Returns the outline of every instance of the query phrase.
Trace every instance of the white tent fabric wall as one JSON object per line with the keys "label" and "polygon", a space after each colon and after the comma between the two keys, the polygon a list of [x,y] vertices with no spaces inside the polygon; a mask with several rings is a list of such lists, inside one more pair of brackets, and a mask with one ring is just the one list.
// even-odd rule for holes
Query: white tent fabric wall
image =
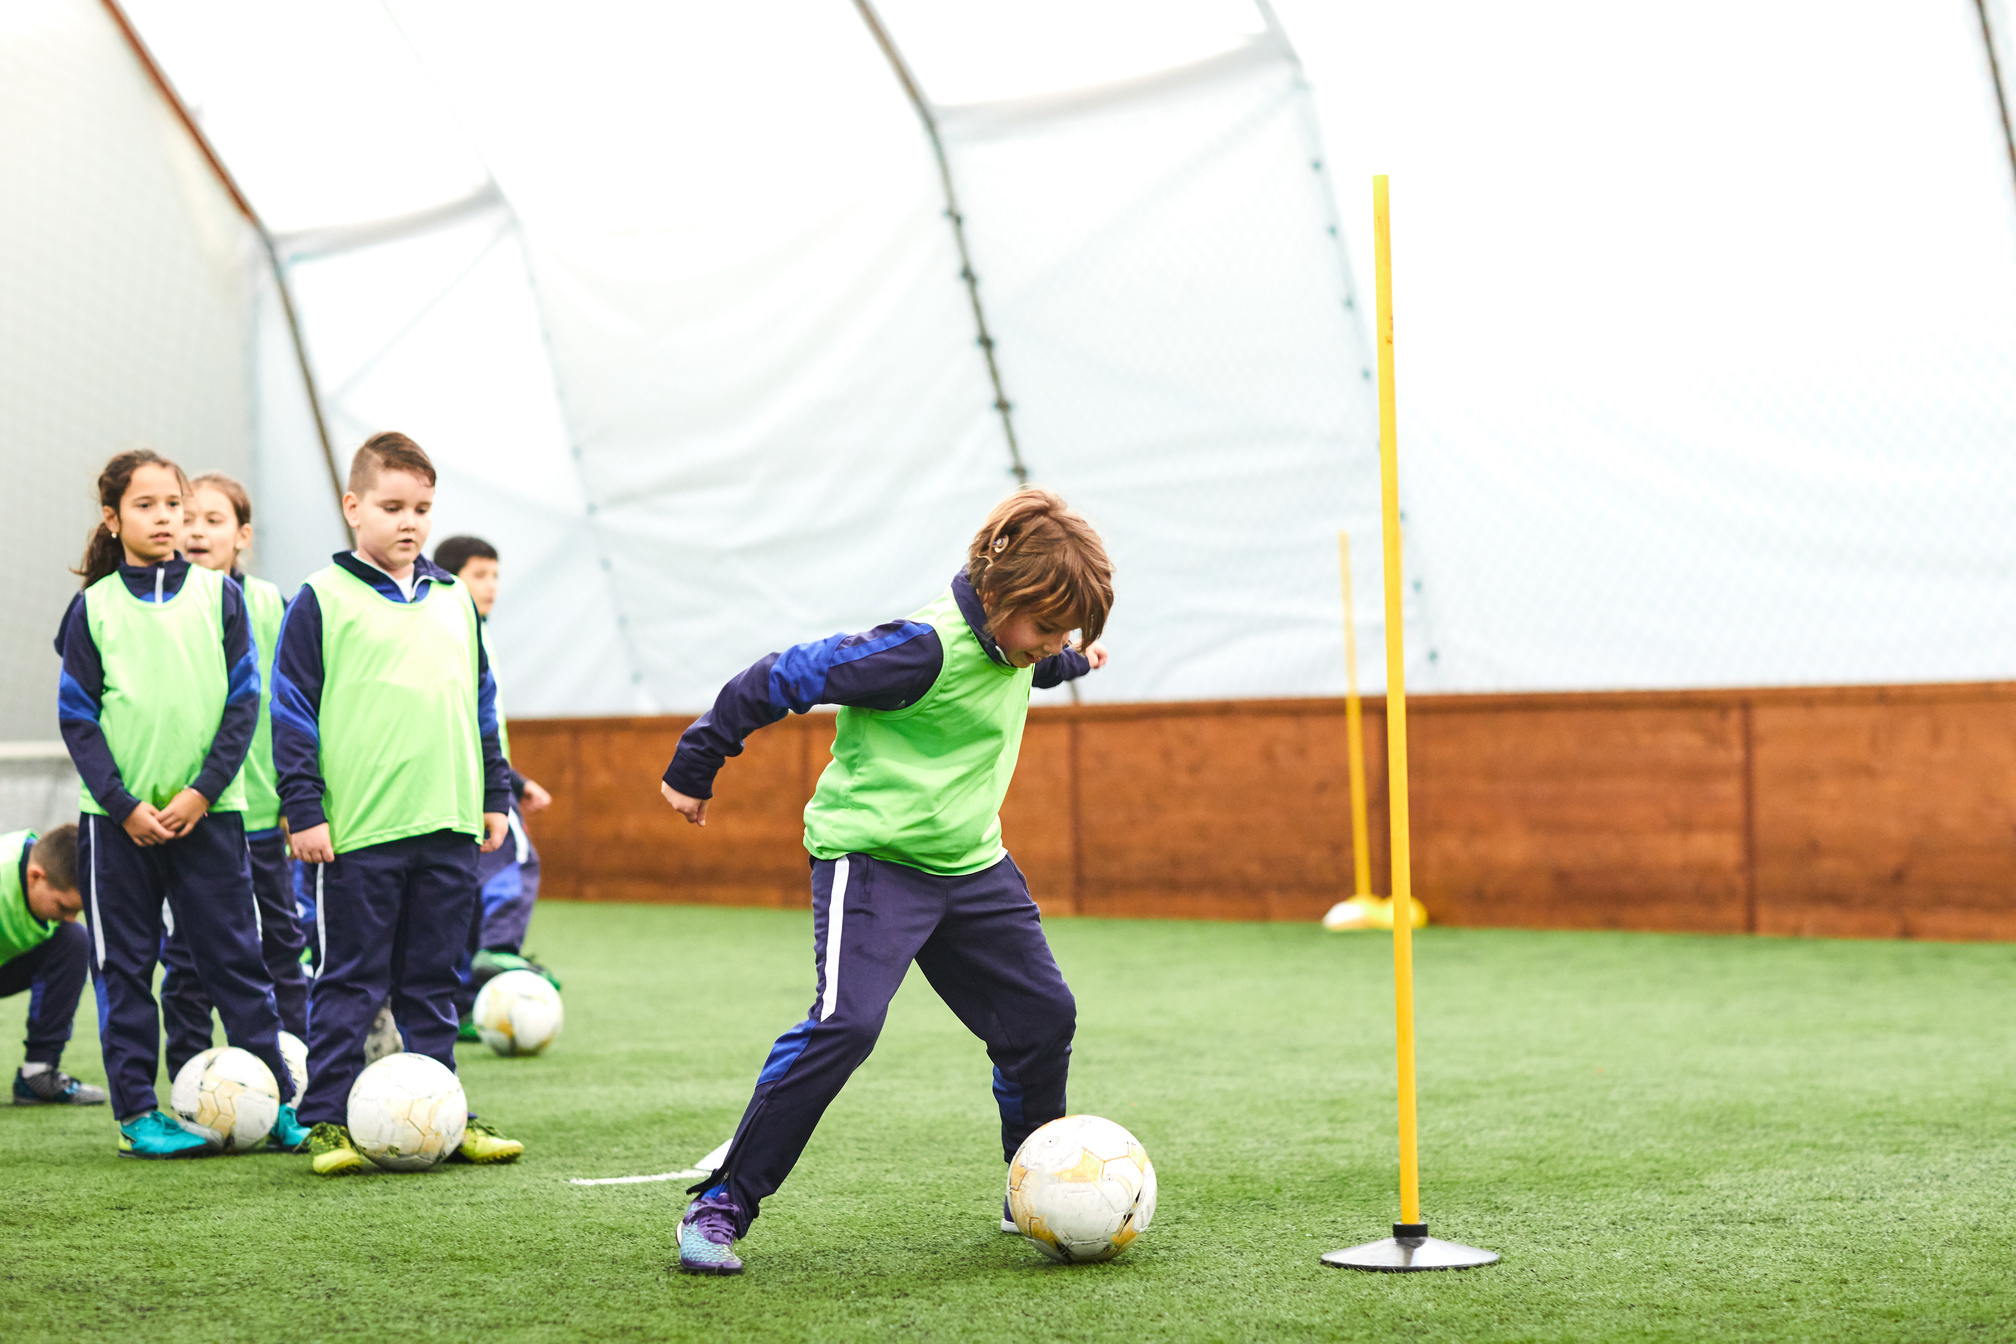
{"label": "white tent fabric wall", "polygon": [[95,477],[107,458],[130,447],[149,446],[187,463],[245,472],[251,445],[249,334],[257,241],[98,5],[90,0],[19,0],[0,7],[0,285],[0,461],[9,502],[10,578],[0,624],[0,741],[54,741],[57,664],[51,640],[78,581],[69,573],[97,516]]}
{"label": "white tent fabric wall", "polygon": [[[1276,1],[1315,98],[1251,0],[886,0],[879,9],[939,111],[1028,465],[1102,523],[1124,568],[1114,668],[1086,686],[1100,699],[1329,693],[1340,688],[1332,536],[1357,531],[1364,682],[1380,683],[1371,411],[1362,374],[1369,287],[1367,175],[1393,173],[1414,687],[1434,691],[1991,678],[2016,668],[2009,506],[2016,503],[2016,205],[1972,5],[1719,3],[1677,11],[1596,5],[1409,7]],[[1008,486],[1007,456],[922,128],[852,6],[837,0],[732,6],[337,0],[310,6],[129,0],[128,7],[267,221],[291,244],[311,350],[345,449],[370,428],[407,428],[443,463],[440,532],[478,530],[505,550],[507,593],[492,634],[512,713],[697,709],[733,669],[783,642],[884,619],[930,596],[984,508]],[[272,577],[295,581],[334,543],[268,319],[260,319],[258,484]],[[411,223],[489,193],[504,204],[491,216]],[[349,231],[353,245],[320,253],[301,240]]]}

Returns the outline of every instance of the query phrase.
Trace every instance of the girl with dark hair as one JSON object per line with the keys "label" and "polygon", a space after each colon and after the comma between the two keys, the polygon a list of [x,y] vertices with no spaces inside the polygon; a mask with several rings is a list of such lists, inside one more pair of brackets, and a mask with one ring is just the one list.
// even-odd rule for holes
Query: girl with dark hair
{"label": "girl with dark hair", "polygon": [[[174,463],[146,449],[113,457],[97,481],[102,517],[78,571],[86,583],[67,611],[56,645],[63,660],[58,707],[61,730],[82,781],[78,863],[101,1006],[101,1042],[122,1155],[143,1158],[194,1157],[208,1151],[208,1143],[157,1109],[160,1028],[152,977],[163,937],[163,901],[232,1042],[264,1060],[286,1098],[296,1090],[277,1043],[280,1024],[272,984],[262,962],[242,818],[245,796],[240,771],[258,718],[260,677],[242,592],[222,574],[192,565],[181,556],[187,479]],[[291,1150],[306,1141],[307,1132],[283,1104],[268,1142]]]}

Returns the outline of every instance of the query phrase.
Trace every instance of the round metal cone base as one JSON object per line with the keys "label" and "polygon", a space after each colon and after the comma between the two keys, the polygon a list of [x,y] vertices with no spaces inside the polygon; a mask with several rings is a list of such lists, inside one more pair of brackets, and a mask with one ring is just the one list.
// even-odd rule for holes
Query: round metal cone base
{"label": "round metal cone base", "polygon": [[1441,1270],[1459,1270],[1492,1264],[1501,1259],[1497,1253],[1431,1237],[1386,1238],[1360,1246],[1332,1251],[1319,1257],[1324,1265],[1377,1272],[1411,1272]]}

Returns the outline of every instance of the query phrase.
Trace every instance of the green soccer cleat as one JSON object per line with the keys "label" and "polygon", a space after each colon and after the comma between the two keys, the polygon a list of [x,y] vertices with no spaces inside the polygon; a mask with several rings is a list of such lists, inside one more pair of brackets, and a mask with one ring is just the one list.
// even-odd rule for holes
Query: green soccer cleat
{"label": "green soccer cleat", "polygon": [[267,1138],[264,1150],[270,1152],[303,1153],[308,1151],[307,1145],[311,1135],[311,1129],[299,1122],[295,1106],[289,1104],[281,1104],[277,1118]]}
{"label": "green soccer cleat", "polygon": [[210,1142],[184,1128],[180,1123],[156,1109],[119,1124],[119,1156],[150,1160],[188,1159],[206,1156],[211,1150]]}
{"label": "green soccer cleat", "polygon": [[485,949],[475,955],[472,965],[472,983],[479,987],[497,975],[510,970],[527,970],[547,980],[556,991],[564,988],[556,973],[526,956],[501,950]]}
{"label": "green soccer cleat", "polygon": [[481,1042],[481,1034],[472,1018],[466,1017],[459,1020],[456,1038],[457,1042]]}
{"label": "green soccer cleat", "polygon": [[367,1160],[354,1146],[347,1127],[325,1122],[313,1126],[307,1141],[307,1151],[311,1156],[313,1173],[323,1176],[339,1176],[357,1173],[367,1169]]}
{"label": "green soccer cleat", "polygon": [[467,1123],[461,1145],[445,1160],[455,1163],[482,1164],[499,1164],[513,1162],[525,1152],[523,1142],[504,1137],[494,1126],[471,1117]]}

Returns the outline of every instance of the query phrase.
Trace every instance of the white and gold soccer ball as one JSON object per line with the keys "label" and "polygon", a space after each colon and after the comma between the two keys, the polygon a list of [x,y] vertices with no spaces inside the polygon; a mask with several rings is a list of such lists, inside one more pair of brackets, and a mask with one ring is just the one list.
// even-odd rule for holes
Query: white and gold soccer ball
{"label": "white and gold soccer ball", "polygon": [[1141,1144],[1122,1126],[1094,1115],[1075,1115],[1053,1120],[1027,1137],[1010,1164],[1007,1191],[1010,1211],[1018,1233],[1034,1242],[1052,1259],[1072,1263],[1104,1261],[1118,1255],[1151,1224],[1156,1204],[1157,1187],[1154,1168]]}
{"label": "white and gold soccer ball", "polygon": [[207,1140],[213,1149],[226,1152],[245,1152],[263,1143],[277,1119],[280,1103],[278,1082],[266,1064],[244,1049],[229,1046],[205,1050],[184,1063],[171,1085],[170,1104],[185,1128]]}
{"label": "white and gold soccer ball", "polygon": [[308,1051],[305,1042],[291,1032],[283,1030],[278,1033],[278,1045],[280,1053],[294,1079],[294,1092],[287,1100],[287,1104],[298,1107],[308,1082]]}
{"label": "white and gold soccer ball", "polygon": [[465,1092],[454,1072],[428,1056],[404,1052],[387,1056],[366,1068],[354,1083],[347,1101],[347,1119],[354,1145],[377,1166],[396,1171],[429,1170],[454,1152],[462,1141],[468,1115]]}
{"label": "white and gold soccer ball", "polygon": [[501,972],[486,983],[476,997],[472,1017],[482,1041],[501,1056],[530,1055],[543,1051],[558,1037],[565,1018],[560,993],[543,977],[526,969]]}

